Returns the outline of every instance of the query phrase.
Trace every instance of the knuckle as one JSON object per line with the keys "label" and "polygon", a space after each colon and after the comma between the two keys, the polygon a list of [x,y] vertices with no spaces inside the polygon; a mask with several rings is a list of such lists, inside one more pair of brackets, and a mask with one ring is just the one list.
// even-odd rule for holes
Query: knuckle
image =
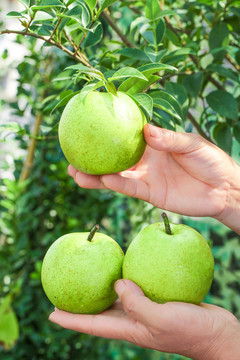
{"label": "knuckle", "polygon": [[131,314],[135,313],[135,303],[134,298],[129,296],[125,296],[125,298],[123,299],[125,310],[131,317]]}
{"label": "knuckle", "polygon": [[97,335],[96,332],[94,325],[95,321],[95,315],[92,315],[90,323],[88,329],[87,334],[90,335],[94,336]]}

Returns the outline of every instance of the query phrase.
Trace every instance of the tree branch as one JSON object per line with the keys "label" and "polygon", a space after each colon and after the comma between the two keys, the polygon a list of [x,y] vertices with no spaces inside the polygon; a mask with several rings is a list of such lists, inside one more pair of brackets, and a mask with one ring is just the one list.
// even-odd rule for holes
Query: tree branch
{"label": "tree branch", "polygon": [[117,26],[115,21],[110,14],[107,14],[104,10],[101,14],[101,15],[112,28],[120,38],[127,47],[133,47],[133,45]]}
{"label": "tree branch", "polygon": [[26,159],[20,175],[20,180],[21,182],[26,180],[29,176],[33,163],[34,153],[36,145],[36,137],[39,131],[40,125],[42,120],[42,116],[38,113],[36,116],[36,120],[35,122],[33,134],[35,136],[31,138],[28,148],[27,153],[27,157]]}
{"label": "tree branch", "polygon": [[201,127],[190,112],[191,111],[188,111],[187,116],[187,117],[198,132],[199,134],[207,140],[213,143],[213,142],[205,133],[202,129]]}
{"label": "tree branch", "polygon": [[66,53],[71,57],[76,60],[88,67],[92,67],[90,63],[83,58],[81,54],[76,55],[71,51],[67,48],[61,44],[56,42],[53,40],[37,34],[29,32],[13,30],[9,30],[8,29],[0,31],[0,35],[5,34],[14,34],[26,36],[30,36],[41,40],[54,46],[57,47]]}

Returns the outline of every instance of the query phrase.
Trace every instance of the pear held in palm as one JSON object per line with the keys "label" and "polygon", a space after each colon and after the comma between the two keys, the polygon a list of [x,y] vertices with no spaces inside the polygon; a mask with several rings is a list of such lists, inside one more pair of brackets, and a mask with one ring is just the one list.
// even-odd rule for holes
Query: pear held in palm
{"label": "pear held in palm", "polygon": [[188,226],[180,224],[169,224],[165,214],[163,214],[165,225],[162,223],[154,223],[144,228],[131,243],[124,258],[123,269],[123,278],[132,280],[141,288],[147,297],[158,303],[163,303],[171,301],[175,301],[199,304],[205,297],[209,290],[213,279],[214,269],[214,259],[210,248],[206,240],[195,230]]}
{"label": "pear held in palm", "polygon": [[61,117],[59,127],[59,139],[62,150],[69,163],[70,163],[77,169],[85,173],[96,175],[115,173],[125,170],[133,166],[139,161],[142,156],[146,146],[143,134],[143,128],[146,123],[146,119],[143,113],[134,101],[125,93],[119,92],[115,95],[109,92],[102,92],[94,91],[89,93],[82,101],[82,94],[77,94],[69,101],[64,110]]}
{"label": "pear held in palm", "polygon": [[114,289],[114,284],[122,275],[123,252],[119,245],[113,239],[106,235],[101,233],[95,233],[99,226],[95,226],[91,232],[72,233],[62,236],[51,245],[44,258],[42,267],[41,278],[43,288],[47,296],[54,306],[59,309],[74,313],[98,314],[103,311],[113,304],[118,297]]}

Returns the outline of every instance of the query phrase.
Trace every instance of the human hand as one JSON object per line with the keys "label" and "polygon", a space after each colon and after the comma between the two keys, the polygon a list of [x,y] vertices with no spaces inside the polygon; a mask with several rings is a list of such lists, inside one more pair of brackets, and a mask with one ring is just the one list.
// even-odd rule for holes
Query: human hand
{"label": "human hand", "polygon": [[79,172],[70,165],[68,171],[78,185],[84,188],[109,189],[147,201],[157,207],[184,215],[195,216],[209,216],[214,217],[236,231],[240,232],[239,218],[240,214],[240,168],[225,152],[199,135],[190,133],[178,133],[147,124],[144,128],[144,134],[147,145],[144,155],[138,164],[132,169],[116,174],[97,176],[90,175]]}
{"label": "human hand", "polygon": [[49,320],[65,328],[97,336],[108,338],[125,340],[138,345],[142,347],[154,349],[164,352],[175,353],[189,357],[196,360],[227,360],[225,359],[238,360],[240,357],[240,325],[237,320],[231,313],[226,310],[216,306],[202,303],[200,306],[184,303],[171,302],[164,304],[158,304],[145,297],[140,288],[134,283],[129,280],[120,280],[116,283],[115,287],[120,299],[109,309],[97,315],[90,315],[72,314],[56,309],[50,316]]}

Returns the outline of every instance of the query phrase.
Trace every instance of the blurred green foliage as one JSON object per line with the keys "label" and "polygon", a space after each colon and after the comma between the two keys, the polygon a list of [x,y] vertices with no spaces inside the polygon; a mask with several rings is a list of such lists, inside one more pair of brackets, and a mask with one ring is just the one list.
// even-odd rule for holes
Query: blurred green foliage
{"label": "blurred green foliage", "polygon": [[[9,333],[8,348],[0,330],[0,342],[5,342],[5,347],[0,348],[0,358],[5,360],[90,359],[134,360],[147,359],[156,360],[185,359],[179,355],[165,354],[145,349],[120,341],[102,339],[62,329],[46,320],[53,308],[43,292],[40,281],[41,262],[48,247],[61,235],[77,231],[88,231],[95,223],[99,223],[102,231],[115,238],[125,251],[133,238],[144,225],[160,220],[161,211],[144,202],[105,190],[100,191],[80,189],[67,174],[67,163],[60,149],[57,137],[57,125],[64,105],[72,95],[86,84],[86,80],[94,81],[76,72],[63,70],[68,66],[77,64],[80,60],[62,51],[54,44],[44,44],[35,38],[16,35],[16,42],[28,50],[23,62],[11,65],[18,71],[18,86],[16,99],[7,105],[3,98],[0,102],[0,110],[9,109],[16,120],[1,119],[1,139],[4,145],[4,157],[1,152],[1,168],[3,172],[0,188],[0,299],[0,322],[9,311],[17,315],[18,323],[14,316],[7,322],[12,326],[4,331]],[[148,94],[156,90],[161,94],[161,107],[153,107],[153,124],[181,131],[197,131],[217,144],[239,161],[240,128],[238,114],[240,94],[239,89],[239,69],[240,63],[239,36],[240,10],[238,1],[165,1],[164,13],[157,6],[153,9],[149,1],[101,1],[101,7],[112,5],[109,9],[118,27],[117,31],[103,13],[96,19],[93,32],[84,30],[93,22],[95,1],[62,1],[42,0],[37,2],[21,0],[26,9],[22,13],[12,12],[7,16],[19,18],[23,25],[39,36],[52,36],[54,43],[60,43],[74,53],[73,45],[81,43],[79,54],[108,77],[123,66],[138,68],[144,65],[159,62],[177,67],[178,71],[150,74]],[[224,307],[240,318],[240,237],[213,219],[193,219],[170,214],[171,221],[180,221],[197,229],[211,242],[216,264],[214,281],[205,301]],[[26,160],[29,145],[35,139],[34,160],[28,173]],[[37,121],[41,123],[37,135],[32,131]],[[1,56],[5,62],[9,57],[6,49]],[[75,2],[78,7],[77,12],[72,11]],[[37,11],[36,18],[31,20],[31,15]],[[52,3],[62,5],[55,8]],[[164,95],[162,89],[171,96]]]}

